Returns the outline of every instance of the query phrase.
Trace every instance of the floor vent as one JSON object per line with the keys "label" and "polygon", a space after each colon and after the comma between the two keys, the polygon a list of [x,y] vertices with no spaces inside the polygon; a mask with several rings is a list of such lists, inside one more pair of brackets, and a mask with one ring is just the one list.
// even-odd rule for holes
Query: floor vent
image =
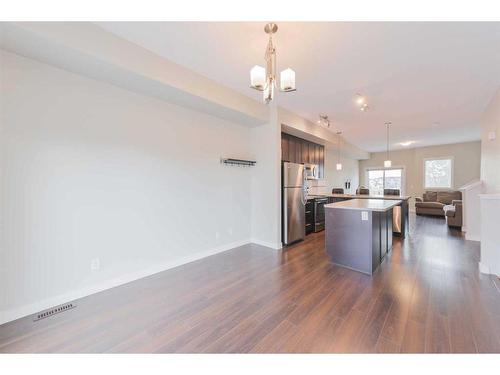
{"label": "floor vent", "polygon": [[76,307],[76,304],[72,303],[67,303],[39,313],[35,315],[34,321],[38,321],[42,319],[47,318],[56,314],[72,309]]}

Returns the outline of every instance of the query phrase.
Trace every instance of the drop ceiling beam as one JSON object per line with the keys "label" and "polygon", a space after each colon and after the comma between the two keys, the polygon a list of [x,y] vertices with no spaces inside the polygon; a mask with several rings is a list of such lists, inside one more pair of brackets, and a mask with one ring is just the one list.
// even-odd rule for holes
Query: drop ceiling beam
{"label": "drop ceiling beam", "polygon": [[[279,112],[279,119],[283,132],[314,142],[326,145],[330,145],[336,148],[338,144],[338,140],[337,136],[334,132],[293,113],[280,107]],[[361,160],[370,158],[370,154],[367,152],[349,143],[343,137],[341,154],[345,157]]]}
{"label": "drop ceiling beam", "polygon": [[258,126],[269,122],[269,110],[265,105],[159,56],[141,47],[123,39],[90,22],[20,22],[0,24],[0,47],[14,53],[59,67],[66,70],[115,85],[129,90],[161,99],[234,122],[250,126]]}

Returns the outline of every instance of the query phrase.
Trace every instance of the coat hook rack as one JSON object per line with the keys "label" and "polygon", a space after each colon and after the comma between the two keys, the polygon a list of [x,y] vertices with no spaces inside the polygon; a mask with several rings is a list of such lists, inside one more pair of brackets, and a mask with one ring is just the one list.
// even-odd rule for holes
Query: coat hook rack
{"label": "coat hook rack", "polygon": [[221,158],[220,160],[222,165],[240,166],[244,166],[248,167],[255,166],[256,162],[257,161],[247,160],[238,159],[228,158]]}

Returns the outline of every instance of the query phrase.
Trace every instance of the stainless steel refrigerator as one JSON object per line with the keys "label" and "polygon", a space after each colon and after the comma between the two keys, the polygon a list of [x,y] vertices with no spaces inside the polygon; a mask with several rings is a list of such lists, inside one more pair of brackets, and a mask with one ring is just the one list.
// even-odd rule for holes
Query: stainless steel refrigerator
{"label": "stainless steel refrigerator", "polygon": [[282,194],[283,228],[283,243],[286,245],[305,238],[305,207],[307,200],[306,176],[303,164],[284,162],[282,173],[282,184],[283,190]]}

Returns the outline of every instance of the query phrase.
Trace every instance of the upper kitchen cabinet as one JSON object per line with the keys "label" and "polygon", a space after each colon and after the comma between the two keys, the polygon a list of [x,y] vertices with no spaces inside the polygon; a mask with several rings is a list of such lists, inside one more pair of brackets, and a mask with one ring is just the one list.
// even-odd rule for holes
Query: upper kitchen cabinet
{"label": "upper kitchen cabinet", "polygon": [[319,165],[319,177],[324,179],[324,156],[325,154],[323,145],[317,144],[282,132],[281,140],[282,161],[297,163],[310,163]]}
{"label": "upper kitchen cabinet", "polygon": [[288,137],[284,136],[285,134],[282,133],[281,142],[281,152],[282,156],[281,157],[282,161],[289,161],[288,141]]}
{"label": "upper kitchen cabinet", "polygon": [[325,153],[324,146],[322,145],[320,145],[319,150],[319,161],[320,159],[319,168],[319,176],[320,178],[324,178],[324,163]]}
{"label": "upper kitchen cabinet", "polygon": [[302,144],[302,152],[301,159],[303,163],[310,163],[309,154],[309,150],[308,145],[309,144],[306,143]]}
{"label": "upper kitchen cabinet", "polygon": [[296,157],[296,149],[297,143],[295,139],[291,137],[289,139],[289,161],[293,163],[297,163],[299,162]]}
{"label": "upper kitchen cabinet", "polygon": [[314,164],[318,164],[318,162],[316,158],[315,147],[316,145],[313,143],[308,143],[309,157],[309,163]]}
{"label": "upper kitchen cabinet", "polygon": [[295,150],[295,157],[296,163],[303,163],[302,158],[302,154],[303,142],[299,142],[301,141],[297,142],[296,141]]}

